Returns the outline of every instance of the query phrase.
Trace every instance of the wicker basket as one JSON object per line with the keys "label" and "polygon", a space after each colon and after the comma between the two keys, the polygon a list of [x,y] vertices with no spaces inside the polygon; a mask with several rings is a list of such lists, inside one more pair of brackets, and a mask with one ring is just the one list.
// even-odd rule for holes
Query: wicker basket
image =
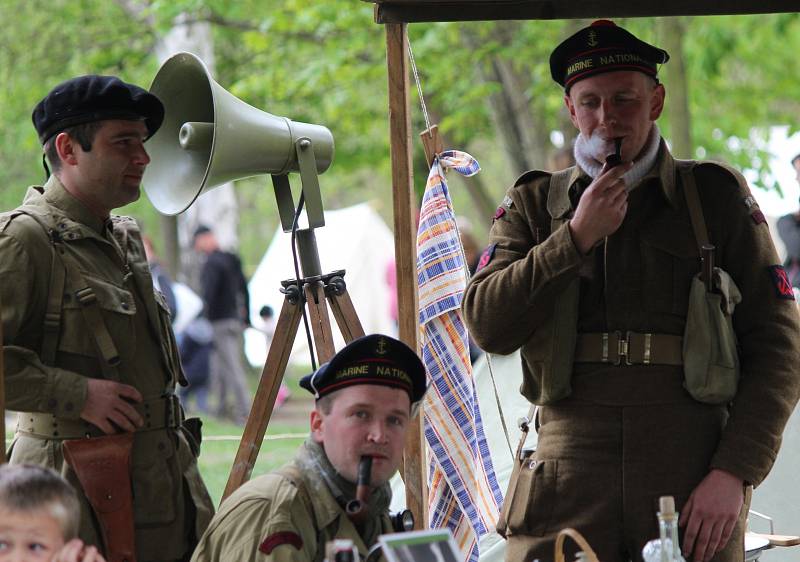
{"label": "wicker basket", "polygon": [[599,562],[596,554],[582,535],[577,531],[571,528],[566,528],[561,530],[557,536],[555,543],[555,562],[565,562],[563,547],[565,539],[568,537],[572,538],[586,555],[586,562]]}

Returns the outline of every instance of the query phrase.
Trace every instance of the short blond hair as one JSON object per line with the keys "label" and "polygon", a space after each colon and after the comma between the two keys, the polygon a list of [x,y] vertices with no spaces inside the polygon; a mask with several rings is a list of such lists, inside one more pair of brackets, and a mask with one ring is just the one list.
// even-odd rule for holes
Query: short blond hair
{"label": "short blond hair", "polygon": [[59,522],[65,542],[77,537],[80,520],[80,503],[76,492],[72,486],[58,474],[51,469],[35,465],[23,464],[19,465],[0,465],[0,507],[10,511],[27,512],[46,510]]}

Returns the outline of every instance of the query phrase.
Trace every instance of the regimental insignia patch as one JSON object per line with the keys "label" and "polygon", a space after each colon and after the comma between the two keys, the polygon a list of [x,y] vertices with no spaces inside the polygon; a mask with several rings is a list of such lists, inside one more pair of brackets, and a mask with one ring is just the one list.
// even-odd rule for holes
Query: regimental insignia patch
{"label": "regimental insignia patch", "polygon": [[510,196],[505,196],[501,205],[497,208],[493,217],[493,222],[499,219],[505,215],[507,211],[513,206],[513,201]]}
{"label": "regimental insignia patch", "polygon": [[497,245],[497,243],[493,243],[487,247],[481,255],[478,263],[476,269],[476,273],[488,265],[492,259]]}
{"label": "regimental insignia patch", "polygon": [[258,550],[265,555],[270,555],[276,547],[284,544],[288,544],[294,547],[298,550],[302,549],[303,542],[301,537],[297,533],[286,531],[282,532],[278,532],[266,537],[260,545]]}
{"label": "regimental insignia patch", "polygon": [[743,202],[747,208],[749,210],[750,210],[755,206],[757,206],[757,203],[755,199],[752,195],[748,195],[743,198]]}
{"label": "regimental insignia patch", "polygon": [[793,290],[787,274],[783,266],[779,265],[772,265],[767,268],[771,277],[776,292],[776,296],[781,299],[791,300],[795,300]]}
{"label": "regimental insignia patch", "polygon": [[764,214],[760,209],[756,209],[755,211],[751,212],[750,216],[753,221],[756,225],[762,224],[766,224],[767,222],[766,218]]}

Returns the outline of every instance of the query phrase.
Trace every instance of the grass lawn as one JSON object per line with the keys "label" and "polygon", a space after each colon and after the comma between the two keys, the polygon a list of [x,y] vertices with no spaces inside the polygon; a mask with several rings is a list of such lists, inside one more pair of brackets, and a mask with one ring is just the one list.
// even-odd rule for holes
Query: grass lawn
{"label": "grass lawn", "polygon": [[[210,419],[205,421],[203,427],[204,439],[199,460],[199,468],[216,507],[219,503],[229,475],[239,444],[242,428]],[[253,471],[253,476],[263,474],[281,466],[290,460],[298,446],[303,442],[307,433],[307,424],[300,428],[295,425],[285,425],[277,422],[268,427],[267,434],[261,448],[258,459]],[[236,436],[236,440],[226,438]]]}

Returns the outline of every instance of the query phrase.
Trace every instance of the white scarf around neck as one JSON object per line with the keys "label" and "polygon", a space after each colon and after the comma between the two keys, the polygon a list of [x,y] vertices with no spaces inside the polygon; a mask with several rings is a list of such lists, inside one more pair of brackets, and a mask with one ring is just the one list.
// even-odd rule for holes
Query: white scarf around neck
{"label": "white scarf around neck", "polygon": [[[639,180],[647,174],[655,163],[659,148],[661,135],[658,127],[654,122],[639,159],[634,161],[634,165],[623,177],[628,190],[636,186]],[[597,161],[589,152],[587,146],[588,140],[580,133],[575,141],[574,152],[575,159],[578,164],[590,177],[595,178],[600,174],[604,163]]]}

